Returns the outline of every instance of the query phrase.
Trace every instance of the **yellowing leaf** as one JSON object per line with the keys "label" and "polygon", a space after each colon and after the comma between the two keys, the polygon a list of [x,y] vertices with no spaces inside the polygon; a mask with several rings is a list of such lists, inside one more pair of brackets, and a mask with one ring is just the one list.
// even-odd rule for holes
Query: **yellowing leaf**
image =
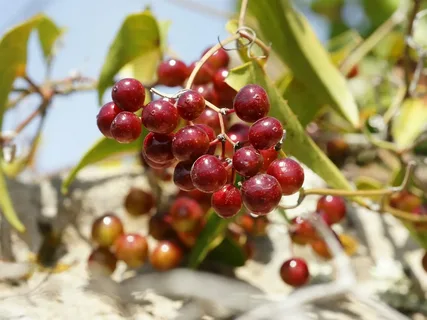
{"label": "yellowing leaf", "polygon": [[404,101],[401,107],[398,115],[393,119],[392,132],[393,137],[395,142],[397,146],[400,150],[404,149],[412,145],[418,137],[423,130],[427,129],[427,106],[424,100],[418,99],[408,99]]}
{"label": "yellowing leaf", "polygon": [[347,255],[352,256],[356,253],[359,245],[358,241],[351,236],[346,234],[340,234],[339,237],[339,239]]}

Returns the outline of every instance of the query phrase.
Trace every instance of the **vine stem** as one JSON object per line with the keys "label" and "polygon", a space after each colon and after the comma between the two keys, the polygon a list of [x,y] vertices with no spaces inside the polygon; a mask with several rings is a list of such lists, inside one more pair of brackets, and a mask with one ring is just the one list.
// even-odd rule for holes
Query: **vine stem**
{"label": "vine stem", "polygon": [[238,26],[238,28],[242,28],[244,26],[244,22],[246,14],[248,4],[248,0],[242,0],[242,2],[240,12]]}

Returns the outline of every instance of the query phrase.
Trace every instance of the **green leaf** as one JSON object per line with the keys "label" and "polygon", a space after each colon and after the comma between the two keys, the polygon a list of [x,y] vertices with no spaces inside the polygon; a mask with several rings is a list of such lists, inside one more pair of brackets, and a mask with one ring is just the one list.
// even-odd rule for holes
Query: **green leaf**
{"label": "green leaf", "polygon": [[395,143],[400,151],[406,148],[411,146],[419,136],[426,128],[427,120],[427,108],[424,101],[420,99],[406,99],[400,109],[399,113],[393,120],[392,129],[392,133]]}
{"label": "green leaf", "polygon": [[280,120],[287,132],[287,136],[283,146],[285,152],[292,155],[305,164],[321,177],[331,186],[335,188],[346,189],[351,189],[350,185],[346,179],[339,170],[318,147],[314,142],[306,133],[304,128],[300,123],[288,105],[280,95],[272,82],[267,76],[262,68],[255,62],[249,62],[239,67],[231,70],[226,80],[227,83],[236,90],[240,90],[244,86],[248,84],[257,84],[263,87],[267,92],[272,107],[269,115],[275,117]]}
{"label": "green leaf", "polygon": [[212,245],[217,238],[221,236],[224,232],[228,224],[231,220],[224,219],[220,217],[215,213],[211,212],[209,217],[204,228],[197,239],[196,243],[191,252],[189,258],[189,262],[188,264],[190,268],[197,268],[200,264],[206,257],[211,250],[213,250]]}
{"label": "green leaf", "polygon": [[145,135],[149,132],[143,127],[143,131],[140,137],[135,141],[131,143],[127,144],[120,144],[114,140],[103,137],[96,142],[86,153],[81,159],[77,165],[71,170],[67,177],[63,182],[61,188],[61,193],[66,194],[70,185],[73,181],[77,175],[79,171],[86,167],[86,166],[94,164],[112,156],[116,156],[122,154],[135,153],[140,151]]}
{"label": "green leaf", "polygon": [[357,31],[353,30],[348,30],[333,38],[327,43],[327,48],[334,64],[337,66],[361,43],[363,39]]}
{"label": "green leaf", "polygon": [[150,11],[146,10],[143,12],[129,15],[125,20],[110,47],[101,72],[98,83],[98,95],[99,103],[102,104],[102,97],[106,89],[113,83],[115,75],[126,65],[140,58],[144,61],[143,68],[150,68],[150,72],[143,72],[144,84],[149,85],[153,83],[155,74],[154,68],[159,62],[162,56],[161,45],[162,47],[161,31],[158,23]]}
{"label": "green leaf", "polygon": [[215,261],[220,262],[226,265],[235,267],[239,267],[244,265],[246,261],[246,257],[244,252],[241,246],[240,246],[233,240],[226,236],[223,241],[214,249],[209,253],[209,258]]}
{"label": "green leaf", "polygon": [[37,28],[39,36],[39,39],[44,56],[44,58],[48,61],[53,53],[54,46],[56,42],[63,33],[64,29],[59,28],[52,20],[47,17],[42,17],[39,22]]}
{"label": "green leaf", "polygon": [[14,209],[13,204],[8,191],[5,179],[3,172],[0,172],[0,205],[3,215],[13,228],[19,232],[25,232],[25,227],[19,219],[17,214]]}
{"label": "green leaf", "polygon": [[346,119],[355,127],[359,127],[359,118],[357,106],[344,77],[332,62],[327,52],[318,39],[305,17],[294,10],[289,0],[271,0],[267,1],[249,1],[249,11],[254,16],[265,39],[273,44],[274,49],[283,61],[292,71],[295,77],[301,84],[305,85],[321,104],[329,105]]}

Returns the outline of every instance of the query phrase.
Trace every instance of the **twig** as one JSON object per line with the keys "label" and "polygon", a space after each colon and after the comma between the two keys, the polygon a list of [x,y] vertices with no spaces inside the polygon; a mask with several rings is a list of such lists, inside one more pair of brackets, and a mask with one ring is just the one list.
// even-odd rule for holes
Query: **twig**
{"label": "twig", "polygon": [[246,14],[248,4],[248,0],[242,0],[240,12],[238,26],[238,28],[242,28],[244,26],[244,22]]}

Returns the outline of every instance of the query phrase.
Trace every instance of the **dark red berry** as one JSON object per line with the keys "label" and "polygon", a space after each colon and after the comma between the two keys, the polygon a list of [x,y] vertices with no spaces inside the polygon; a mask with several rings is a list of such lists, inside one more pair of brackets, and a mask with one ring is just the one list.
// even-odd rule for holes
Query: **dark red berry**
{"label": "dark red berry", "polygon": [[190,232],[176,232],[177,234],[177,236],[180,242],[180,244],[182,244],[187,248],[193,248],[196,243],[197,240],[200,233],[199,228],[196,228],[196,229]]}
{"label": "dark red berry", "polygon": [[266,92],[263,88],[259,86],[254,84],[250,84],[240,89],[234,99],[233,106],[235,110],[237,116],[244,121],[249,122],[254,122],[266,116],[270,109],[270,104],[268,96]]}
{"label": "dark red berry", "polygon": [[241,194],[238,188],[231,184],[227,184],[219,190],[212,194],[212,206],[216,213],[221,217],[225,218],[229,218],[234,216],[238,213],[242,206],[242,199]]}
{"label": "dark red berry", "polygon": [[284,159],[279,159],[272,162],[267,171],[267,174],[274,176],[278,180],[280,184],[284,195],[291,195],[299,191],[303,184],[304,180],[304,171],[299,163],[289,158],[282,158]]}
{"label": "dark red berry", "polygon": [[[195,121],[195,123],[200,124],[204,124],[210,127],[214,130],[216,134],[220,134],[221,129],[220,128],[220,122],[218,113],[209,108],[205,108],[205,109],[202,113]],[[226,128],[228,124],[227,122],[228,122],[226,117],[224,117],[224,124]]]}
{"label": "dark red berry", "polygon": [[124,261],[130,268],[138,268],[142,266],[146,260],[148,255],[148,243],[145,237],[138,234],[131,233],[122,235],[114,242],[114,251],[118,260]]}
{"label": "dark red berry", "polygon": [[169,241],[160,241],[152,252],[150,256],[150,263],[156,270],[163,271],[169,270],[174,268],[180,265],[183,257],[183,251],[176,243]]}
{"label": "dark red berry", "polygon": [[427,272],[427,252],[425,252],[422,258],[422,262],[421,260],[422,266],[425,272]]}
{"label": "dark red berry", "polygon": [[177,231],[184,232],[188,232],[193,230],[198,226],[199,222],[203,215],[203,211],[201,207],[198,202],[188,197],[178,197],[172,204],[170,209],[170,213],[171,221],[173,228]]}
{"label": "dark red berry", "polygon": [[201,205],[204,212],[207,212],[211,207],[211,200],[212,194],[202,192],[197,189],[193,189],[195,190],[188,191],[184,191],[180,190],[177,196],[182,196],[189,197],[195,200]]}
{"label": "dark red berry", "polygon": [[220,96],[222,101],[229,101],[233,102],[234,99],[237,93],[233,88],[228,85],[225,81],[229,73],[228,69],[222,68],[221,68],[214,74],[213,81],[214,86],[215,90],[219,93]]}
{"label": "dark red berry", "polygon": [[136,217],[144,215],[149,213],[156,203],[152,194],[144,191],[144,190],[138,188],[132,187],[129,191],[124,201],[124,206],[127,212],[131,215]]}
{"label": "dark red berry", "polygon": [[274,146],[282,139],[283,133],[283,128],[280,122],[276,118],[270,117],[265,117],[257,121],[250,127],[249,134],[249,140],[253,147],[257,149],[263,150],[268,149]]}
{"label": "dark red berry", "polygon": [[158,67],[157,71],[158,79],[158,83],[170,87],[181,86],[187,78],[189,74],[189,70],[185,63],[179,60],[174,59],[170,59],[162,62]]}
{"label": "dark red berry", "polygon": [[107,103],[101,107],[97,116],[97,124],[98,128],[105,137],[110,138],[112,139],[113,137],[111,134],[111,125],[113,121],[116,117],[122,110],[113,102],[109,102]]}
{"label": "dark red berry", "polygon": [[156,162],[160,163],[164,163],[170,161],[174,159],[172,152],[172,140],[174,136],[173,134],[160,134],[149,132],[144,140],[144,149],[146,157],[150,160]]}
{"label": "dark red berry", "polygon": [[345,202],[343,198],[338,196],[333,196],[327,195],[329,196],[323,196],[318,200],[317,205],[317,212],[323,212],[328,215],[332,224],[340,222],[344,218],[346,214],[346,207]]}
{"label": "dark red berry", "polygon": [[259,150],[263,158],[263,166],[262,171],[266,172],[268,168],[273,161],[277,159],[278,155],[278,152],[276,151],[274,147],[271,148],[263,150]]}
{"label": "dark red berry", "polygon": [[177,109],[179,114],[182,118],[186,120],[191,121],[199,117],[205,108],[205,101],[202,95],[196,91],[192,90],[189,90],[182,93],[179,98],[177,104]]}
{"label": "dark red berry", "polygon": [[[216,139],[217,137],[214,130],[210,127],[204,124],[196,124],[194,125],[205,131],[205,132],[208,136],[210,143]],[[217,146],[216,142],[212,144],[210,144],[210,146],[207,152],[209,154],[214,154]]]}
{"label": "dark red berry", "polygon": [[245,181],[242,186],[241,190],[242,194],[243,202],[250,213],[261,215],[267,214],[276,208],[280,201],[282,196],[282,193],[280,185],[276,178],[266,174],[258,174]]}
{"label": "dark red berry", "polygon": [[141,120],[138,116],[133,113],[125,111],[122,111],[116,116],[111,125],[111,134],[114,139],[120,143],[129,143],[138,139],[141,134],[142,130]]}
{"label": "dark red berry", "polygon": [[349,79],[351,79],[357,76],[358,76],[359,72],[359,68],[358,65],[354,65],[350,71],[348,72],[347,77]]}
{"label": "dark red berry", "polygon": [[123,234],[123,225],[120,219],[115,215],[111,213],[108,213],[95,219],[92,225],[91,235],[92,239],[95,243],[101,247],[106,247],[106,248],[110,247],[121,234]]}
{"label": "dark red berry", "polygon": [[261,155],[257,150],[250,146],[244,147],[236,151],[233,157],[233,166],[236,171],[243,176],[247,177],[251,177],[257,174],[262,169],[263,165],[263,159]]}
{"label": "dark red berry", "polygon": [[112,99],[122,110],[132,112],[136,112],[144,106],[145,96],[145,89],[141,82],[133,78],[126,78],[122,79],[115,84],[112,89]]}
{"label": "dark red berry", "polygon": [[191,178],[194,185],[197,189],[203,192],[210,193],[217,191],[223,187],[227,183],[228,174],[227,170],[223,163],[216,157],[212,155],[203,155],[195,161],[191,170]]}
{"label": "dark red berry", "polygon": [[327,152],[326,152],[328,156],[334,163],[338,165],[342,165],[343,164],[350,153],[350,147],[348,143],[343,139],[339,138],[335,138],[328,141],[326,146]]}
{"label": "dark red berry", "polygon": [[180,189],[185,191],[189,191],[195,189],[195,188],[192,182],[190,173],[193,163],[192,161],[182,161],[184,162],[179,162],[176,166],[174,170],[173,179],[175,185]]}
{"label": "dark red berry", "polygon": [[163,162],[156,162],[149,159],[147,157],[144,150],[142,150],[140,154],[141,158],[144,162],[147,165],[151,168],[156,169],[163,169],[171,167],[174,164],[175,160],[175,159]]}
{"label": "dark red berry", "polygon": [[151,216],[148,225],[148,232],[150,236],[157,240],[162,240],[166,239],[171,238],[175,235],[175,232],[172,227],[171,222],[170,216],[164,213],[156,213],[155,215]]}
{"label": "dark red berry", "polygon": [[[223,67],[227,67],[229,63],[230,59],[228,53],[222,48],[220,48],[209,57],[206,63],[210,65],[214,70],[216,70]],[[202,53],[201,57],[202,57],[212,48],[208,48]]]}
{"label": "dark red berry", "polygon": [[[204,63],[199,70],[194,79],[193,83],[196,85],[201,85],[209,83],[212,79],[214,74],[214,71],[209,64],[205,63]],[[189,67],[190,74],[194,69],[195,67],[197,62],[193,62]]]}
{"label": "dark red berry", "polygon": [[287,284],[294,287],[300,287],[308,282],[310,276],[309,272],[308,267],[304,259],[300,258],[293,258],[285,261],[282,265],[280,269],[280,275],[283,281]]}
{"label": "dark red berry", "polygon": [[177,126],[179,121],[179,117],[177,109],[174,105],[167,101],[162,99],[148,103],[144,108],[142,115],[142,121],[145,127],[150,131],[155,133],[166,134],[170,133],[175,130]]}
{"label": "dark red berry", "polygon": [[[233,125],[228,129],[227,134],[231,140],[235,143],[239,142],[240,145],[243,146],[248,143],[249,137],[248,139],[249,129],[250,128],[247,124],[241,123],[237,123]],[[226,141],[226,154],[230,156],[232,156],[234,153],[233,147],[230,142]]]}
{"label": "dark red berry", "polygon": [[291,236],[291,240],[295,243],[301,245],[305,245],[311,243],[311,242],[319,239],[316,231],[312,224],[307,220],[303,218],[298,216],[292,220],[292,226],[290,234]]}
{"label": "dark red berry", "polygon": [[183,161],[194,160],[208,151],[210,143],[209,138],[205,131],[201,128],[197,126],[193,125],[189,125],[184,127],[177,131],[174,138],[172,142],[172,150],[173,154],[179,161]]}
{"label": "dark red berry", "polygon": [[206,100],[217,106],[219,105],[219,99],[220,99],[218,94],[214,88],[212,84],[207,84],[205,85],[194,85],[193,84],[192,89],[202,95],[204,98]]}
{"label": "dark red berry", "polygon": [[117,263],[117,259],[113,253],[111,253],[109,249],[105,248],[98,248],[93,250],[88,259],[88,267],[89,271],[93,274],[109,276],[115,271]]}
{"label": "dark red berry", "polygon": [[412,212],[413,211],[422,204],[422,202],[421,198],[408,191],[403,191],[398,193],[394,193],[390,198],[390,206],[391,206],[397,209],[408,212]]}

